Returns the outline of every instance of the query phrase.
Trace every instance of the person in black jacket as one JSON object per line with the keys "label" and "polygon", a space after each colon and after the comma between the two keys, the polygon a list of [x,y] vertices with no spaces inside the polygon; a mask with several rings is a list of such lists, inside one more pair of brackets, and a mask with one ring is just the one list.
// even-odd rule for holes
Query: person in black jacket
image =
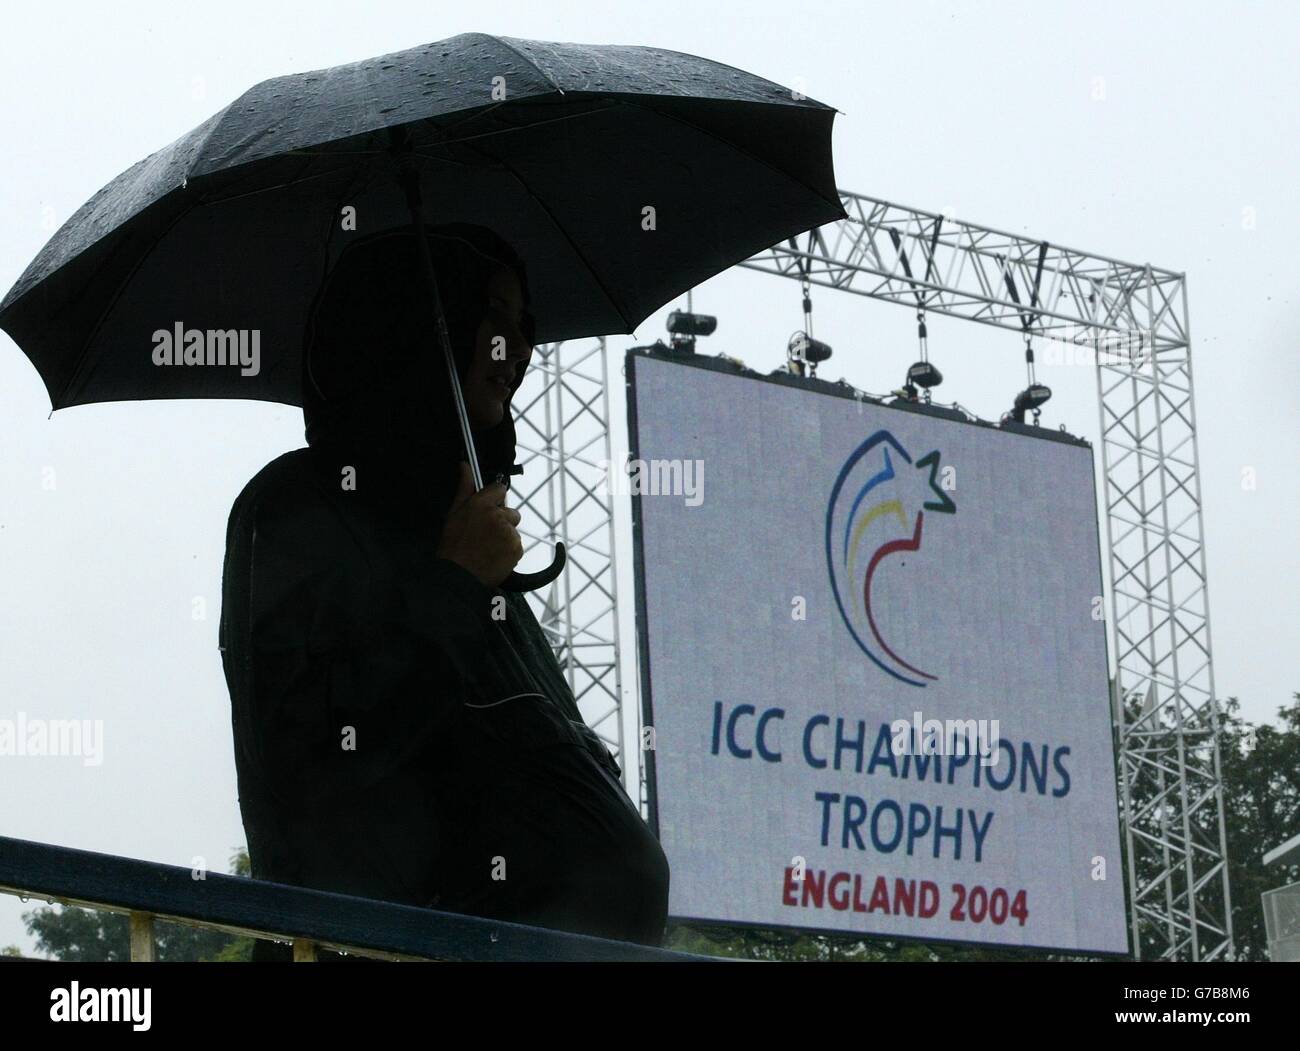
{"label": "person in black jacket", "polygon": [[[228,526],[220,642],[230,695],[240,805],[254,878],[650,944],[662,943],[669,875],[666,857],[621,784],[618,764],[583,719],[567,681],[525,598],[498,587],[521,557],[517,512],[505,505],[505,484],[473,487],[411,231],[394,231],[356,241],[342,253],[313,306],[303,360],[307,448],[285,454],[261,469],[235,501]],[[483,227],[455,224],[427,229],[483,478],[517,474],[511,400],[533,351],[526,270],[511,248]],[[289,947],[259,940],[254,959],[288,959]]]}

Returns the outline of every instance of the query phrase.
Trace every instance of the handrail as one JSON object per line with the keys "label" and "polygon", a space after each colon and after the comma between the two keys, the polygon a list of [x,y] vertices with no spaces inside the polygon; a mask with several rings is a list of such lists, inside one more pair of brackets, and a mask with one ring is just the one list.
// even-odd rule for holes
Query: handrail
{"label": "handrail", "polygon": [[374,958],[393,960],[504,961],[685,961],[709,958],[599,938],[210,872],[197,877],[187,868],[0,836],[0,892],[131,915],[131,960],[154,960],[153,918],[245,936],[293,942],[295,960],[314,960],[316,946]]}

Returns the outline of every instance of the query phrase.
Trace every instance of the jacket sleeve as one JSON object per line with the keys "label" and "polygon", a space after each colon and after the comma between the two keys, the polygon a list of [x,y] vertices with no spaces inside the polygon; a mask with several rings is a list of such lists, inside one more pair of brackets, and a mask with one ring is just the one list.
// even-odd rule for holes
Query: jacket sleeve
{"label": "jacket sleeve", "polygon": [[263,784],[280,804],[313,809],[361,793],[407,767],[456,722],[465,695],[488,654],[492,592],[459,565],[431,557],[403,560],[393,573],[393,555],[353,529],[343,515],[308,488],[292,488],[266,494],[243,515],[247,535],[247,634],[228,643],[243,652],[226,655],[245,672],[243,703],[236,706],[236,735]]}

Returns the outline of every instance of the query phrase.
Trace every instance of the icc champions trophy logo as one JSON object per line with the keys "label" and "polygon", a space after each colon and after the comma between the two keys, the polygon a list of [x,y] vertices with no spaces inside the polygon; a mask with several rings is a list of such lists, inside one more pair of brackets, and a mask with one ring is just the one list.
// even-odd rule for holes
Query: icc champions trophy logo
{"label": "icc champions trophy logo", "polygon": [[940,454],[937,449],[914,461],[889,431],[879,430],[864,441],[845,462],[832,489],[826,515],[826,557],[834,596],[843,620],[857,644],[878,667],[900,681],[922,688],[937,678],[897,654],[881,634],[872,597],[873,578],[881,564],[889,556],[919,551],[926,538],[926,513],[956,514],[956,505],[938,485]]}

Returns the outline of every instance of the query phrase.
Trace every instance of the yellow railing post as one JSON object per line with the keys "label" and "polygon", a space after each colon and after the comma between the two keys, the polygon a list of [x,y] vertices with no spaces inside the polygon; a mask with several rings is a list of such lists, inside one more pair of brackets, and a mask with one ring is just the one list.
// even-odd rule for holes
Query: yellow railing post
{"label": "yellow railing post", "polygon": [[130,961],[135,962],[156,962],[157,958],[154,931],[154,918],[152,914],[133,911],[129,913],[130,927]]}

